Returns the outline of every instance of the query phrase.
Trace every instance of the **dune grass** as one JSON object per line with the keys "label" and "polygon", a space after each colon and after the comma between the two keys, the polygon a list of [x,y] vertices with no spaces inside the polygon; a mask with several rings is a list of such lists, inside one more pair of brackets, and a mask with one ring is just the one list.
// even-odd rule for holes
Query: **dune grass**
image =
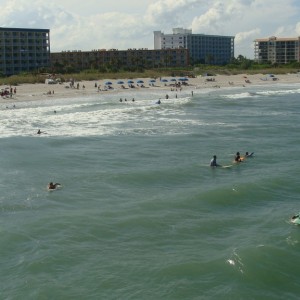
{"label": "dune grass", "polygon": [[[145,70],[141,72],[134,72],[122,71],[113,73],[105,72],[102,73],[96,70],[88,70],[77,73],[65,74],[55,74],[55,78],[60,78],[62,82],[68,81],[72,78],[76,81],[85,81],[110,80],[142,78],[154,78],[176,76],[198,76],[207,73],[214,75],[221,74],[219,75],[256,74],[267,74],[271,73],[276,74],[282,74],[295,73],[299,71],[297,68],[288,67],[256,69],[247,69],[247,70],[213,66],[200,66],[202,67],[190,68],[181,68],[175,69],[171,68],[159,69]],[[22,74],[5,77],[0,78],[0,85],[9,85],[16,86],[20,84],[26,84],[44,83],[46,78],[50,78],[51,74],[41,73],[30,73],[26,74]]]}

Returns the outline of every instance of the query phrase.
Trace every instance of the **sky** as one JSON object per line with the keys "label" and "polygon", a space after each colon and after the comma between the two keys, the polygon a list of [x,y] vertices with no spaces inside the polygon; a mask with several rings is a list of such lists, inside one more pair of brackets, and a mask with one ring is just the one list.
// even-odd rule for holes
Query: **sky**
{"label": "sky", "polygon": [[154,48],[154,31],[161,31],[166,34],[172,34],[172,28],[179,28],[192,29],[193,34],[201,34],[235,36],[235,57],[242,55],[250,59],[254,59],[254,45],[253,41],[257,38],[267,38],[271,36],[282,37],[300,37],[300,0],[180,0],[110,0],[52,0],[0,0],[1,14],[0,27],[27,28],[35,28],[50,29],[50,38],[51,52],[59,52],[69,50],[76,50],[89,51],[97,49],[112,49],[125,50],[129,48]]}

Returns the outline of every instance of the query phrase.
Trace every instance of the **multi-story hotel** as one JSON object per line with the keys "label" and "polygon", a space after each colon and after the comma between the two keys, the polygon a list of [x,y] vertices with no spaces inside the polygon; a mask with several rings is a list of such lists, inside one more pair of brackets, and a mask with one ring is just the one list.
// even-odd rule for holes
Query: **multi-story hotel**
{"label": "multi-story hotel", "polygon": [[274,36],[269,38],[257,39],[253,42],[255,43],[254,47],[254,51],[255,61],[262,63],[270,62],[272,63],[285,64],[294,61],[300,62],[300,50],[299,52],[300,44],[300,37],[294,38],[278,38]]}
{"label": "multi-story hotel", "polygon": [[103,67],[112,66],[119,68],[141,67],[145,68],[166,67],[184,67],[189,65],[189,54],[187,49],[175,49],[149,50],[144,48],[142,49],[131,49],[125,50],[109,49],[111,50],[102,49],[90,51],[64,51],[56,53],[51,53],[51,67],[68,66],[76,71],[93,68],[95,69]]}
{"label": "multi-story hotel", "polygon": [[17,74],[23,72],[31,72],[40,68],[49,67],[50,61],[50,33],[49,29],[35,29],[13,28],[0,28],[0,74],[9,75]]}
{"label": "multi-story hotel", "polygon": [[201,34],[193,34],[192,30],[180,28],[173,28],[173,34],[165,34],[160,31],[154,31],[154,49],[170,49],[185,48],[189,50],[191,63],[193,64],[198,63],[203,63],[217,65],[223,65],[229,63],[234,56],[234,37],[232,36],[209,35]]}

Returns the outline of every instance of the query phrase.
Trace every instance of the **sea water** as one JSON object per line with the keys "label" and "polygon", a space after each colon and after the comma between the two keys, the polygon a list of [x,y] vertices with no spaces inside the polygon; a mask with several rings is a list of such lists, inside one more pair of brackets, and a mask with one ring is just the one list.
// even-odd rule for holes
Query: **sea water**
{"label": "sea water", "polygon": [[[249,86],[245,88],[207,89],[186,88],[181,91],[168,92],[169,99],[165,99],[166,91],[149,89],[124,91],[121,95],[113,93],[93,94],[79,98],[34,101],[2,104],[0,111],[0,237],[1,241],[0,270],[0,299],[283,299],[299,299],[300,285],[300,227],[289,223],[290,216],[300,211],[299,193],[300,113],[300,84],[287,85],[278,84],[265,86]],[[239,164],[231,163],[237,150],[241,153],[254,152],[254,156]],[[228,169],[208,167],[212,155],[217,155],[219,165],[234,165]],[[62,188],[52,192],[46,190],[49,181],[62,183]],[[162,104],[154,104],[160,97]],[[38,129],[46,133],[36,135]]]}

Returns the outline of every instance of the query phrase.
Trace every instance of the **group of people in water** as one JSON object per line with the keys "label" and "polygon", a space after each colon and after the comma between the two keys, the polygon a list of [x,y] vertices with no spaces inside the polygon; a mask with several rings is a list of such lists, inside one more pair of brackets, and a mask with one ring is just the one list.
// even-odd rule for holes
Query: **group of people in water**
{"label": "group of people in water", "polygon": [[[123,99],[121,98],[120,97],[119,102],[123,102]],[[136,99],[132,98],[132,102],[135,102],[135,100]],[[127,99],[125,97],[124,102],[127,102]]]}
{"label": "group of people in water", "polygon": [[254,152],[253,152],[249,154],[249,152],[246,152],[244,156],[241,156],[239,152],[237,152],[235,156],[234,160],[236,163],[241,162],[246,158],[251,157],[253,156]]}
{"label": "group of people in water", "polygon": [[[253,156],[254,152],[250,153],[248,152],[247,151],[243,157],[242,155],[241,157],[240,152],[237,152],[234,158],[234,163],[238,163],[243,162],[246,158],[251,157]],[[210,162],[210,166],[213,167],[220,167],[222,166],[217,163],[217,157],[218,156],[214,155]]]}

